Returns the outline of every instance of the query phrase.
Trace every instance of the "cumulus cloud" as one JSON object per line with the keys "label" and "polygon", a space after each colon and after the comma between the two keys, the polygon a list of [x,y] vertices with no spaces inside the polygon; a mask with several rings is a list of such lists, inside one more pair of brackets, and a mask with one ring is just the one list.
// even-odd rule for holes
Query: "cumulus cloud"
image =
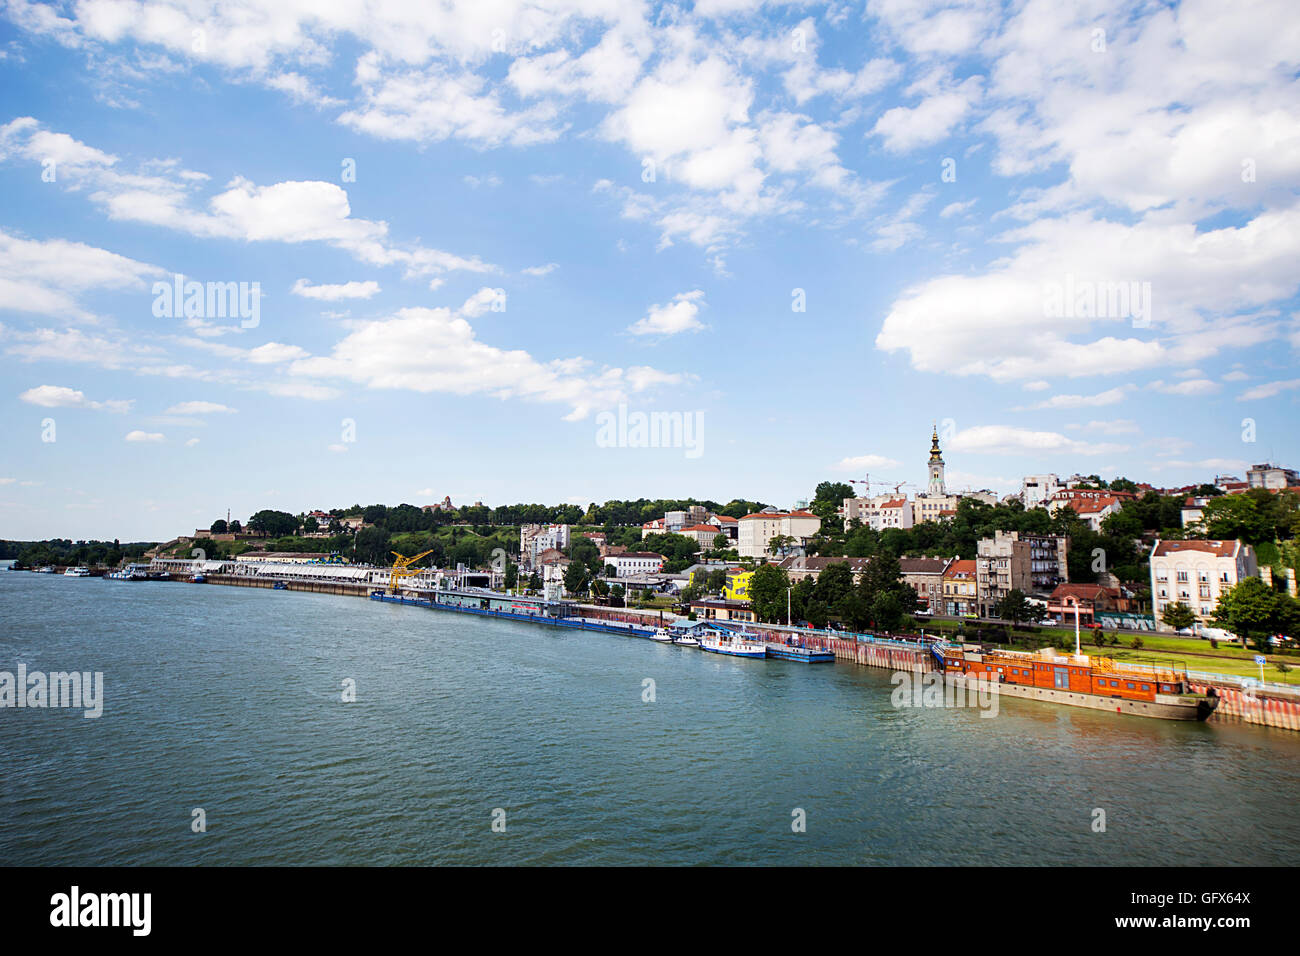
{"label": "cumulus cloud", "polygon": [[344,299],[367,299],[381,291],[378,282],[372,280],[364,281],[351,281],[340,284],[324,284],[314,285],[308,280],[304,278],[296,281],[290,292],[296,295],[322,301],[336,301]]}
{"label": "cumulus cloud", "polygon": [[628,330],[634,335],[653,335],[668,336],[688,331],[698,331],[705,327],[698,319],[699,310],[704,301],[704,292],[698,289],[677,294],[669,303],[652,305],[644,317],[631,325]]}
{"label": "cumulus cloud", "polygon": [[119,413],[128,412],[135,400],[117,400],[95,401],[87,399],[82,391],[63,386],[42,385],[27,390],[19,395],[19,399],[27,403],[50,408],[80,408],[102,410]]}

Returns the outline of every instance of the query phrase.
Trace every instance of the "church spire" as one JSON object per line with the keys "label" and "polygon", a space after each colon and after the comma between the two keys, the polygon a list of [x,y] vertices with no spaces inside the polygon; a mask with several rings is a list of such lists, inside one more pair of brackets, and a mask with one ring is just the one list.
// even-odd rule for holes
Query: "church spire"
{"label": "church spire", "polygon": [[929,479],[927,489],[928,494],[934,496],[944,496],[946,492],[944,476],[944,464],[939,443],[936,425],[932,433],[932,443],[927,467]]}

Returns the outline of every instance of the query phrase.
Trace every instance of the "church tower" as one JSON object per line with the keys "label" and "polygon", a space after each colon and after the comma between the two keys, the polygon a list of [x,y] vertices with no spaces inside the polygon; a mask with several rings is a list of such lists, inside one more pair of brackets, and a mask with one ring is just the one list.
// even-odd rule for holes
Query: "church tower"
{"label": "church tower", "polygon": [[932,445],[929,456],[928,465],[929,478],[927,491],[927,495],[938,496],[946,495],[944,476],[944,461],[941,454],[936,426],[932,434]]}

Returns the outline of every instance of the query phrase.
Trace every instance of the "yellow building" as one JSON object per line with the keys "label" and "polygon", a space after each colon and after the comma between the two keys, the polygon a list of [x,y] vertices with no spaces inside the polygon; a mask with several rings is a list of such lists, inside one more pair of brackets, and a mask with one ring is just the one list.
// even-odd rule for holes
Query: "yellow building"
{"label": "yellow building", "polygon": [[753,570],[739,570],[728,574],[727,581],[723,588],[722,595],[725,600],[740,601],[748,601],[750,584],[753,576]]}

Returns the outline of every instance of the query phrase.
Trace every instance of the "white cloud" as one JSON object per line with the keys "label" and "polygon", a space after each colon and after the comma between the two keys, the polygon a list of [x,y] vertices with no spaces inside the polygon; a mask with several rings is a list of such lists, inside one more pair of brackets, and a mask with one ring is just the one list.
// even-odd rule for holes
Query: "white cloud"
{"label": "white cloud", "polygon": [[874,468],[888,468],[897,467],[902,464],[897,460],[879,455],[869,454],[852,457],[846,457],[834,466],[836,470],[858,472]]}
{"label": "white cloud", "polygon": [[152,443],[159,443],[165,441],[165,436],[161,433],[150,433],[139,430],[134,430],[126,434],[125,441],[129,442]]}
{"label": "white cloud", "polygon": [[1042,453],[1047,452],[1058,453],[1062,452],[1080,455],[1106,454],[1125,450],[1125,446],[1109,444],[1094,444],[1073,439],[1055,432],[1030,430],[1008,426],[992,425],[972,427],[958,432],[949,443],[949,448],[955,452],[992,454]]}
{"label": "white cloud", "polygon": [[257,364],[274,364],[306,358],[309,354],[304,348],[294,345],[272,342],[252,349],[246,354],[247,361]]}
{"label": "white cloud", "polygon": [[402,389],[424,393],[438,392],[464,396],[477,395],[570,405],[569,421],[583,418],[595,408],[610,407],[627,400],[628,395],[657,385],[683,382],[684,376],[643,367],[594,369],[588,361],[579,357],[540,362],[524,350],[505,350],[480,341],[471,325],[461,316],[445,308],[405,308],[389,318],[359,323],[328,355],[301,359],[289,366],[292,375],[335,382],[344,380],[379,389]]}
{"label": "white cloud", "polygon": [[42,385],[27,390],[19,395],[19,399],[27,403],[50,408],[81,408],[123,413],[129,411],[133,404],[134,400],[119,400],[93,401],[86,398],[83,392],[64,386]]}
{"label": "white cloud", "polygon": [[558,268],[558,264],[552,262],[541,266],[529,267],[522,269],[523,274],[534,276],[544,276],[552,272]]}
{"label": "white cloud", "polygon": [[167,409],[165,414],[172,415],[196,415],[222,413],[235,413],[236,409],[217,403],[205,401],[190,401],[174,405]]}
{"label": "white cloud", "polygon": [[1097,407],[1117,404],[1123,401],[1133,386],[1127,385],[1110,389],[1093,395],[1071,394],[1056,395],[1031,407],[1037,409],[1063,409],[1089,407]]}
{"label": "white cloud", "polygon": [[635,335],[658,335],[667,336],[689,331],[699,331],[705,327],[698,319],[698,313],[704,301],[704,292],[698,289],[677,294],[669,303],[652,305],[644,317],[631,325],[628,331]]}
{"label": "white cloud", "polygon": [[302,297],[325,301],[336,301],[344,299],[367,299],[381,291],[379,283],[375,281],[350,281],[340,284],[324,284],[314,285],[308,280],[303,278],[296,281],[290,292]]}
{"label": "white cloud", "polygon": [[1238,397],[1238,401],[1246,401],[1273,398],[1285,391],[1300,389],[1300,379],[1275,381],[1259,385],[1245,391]]}
{"label": "white cloud", "polygon": [[1167,394],[1183,396],[1194,396],[1215,394],[1220,391],[1222,386],[1215,382],[1204,378],[1197,378],[1175,383],[1167,383],[1162,380],[1153,381],[1146,387]]}

